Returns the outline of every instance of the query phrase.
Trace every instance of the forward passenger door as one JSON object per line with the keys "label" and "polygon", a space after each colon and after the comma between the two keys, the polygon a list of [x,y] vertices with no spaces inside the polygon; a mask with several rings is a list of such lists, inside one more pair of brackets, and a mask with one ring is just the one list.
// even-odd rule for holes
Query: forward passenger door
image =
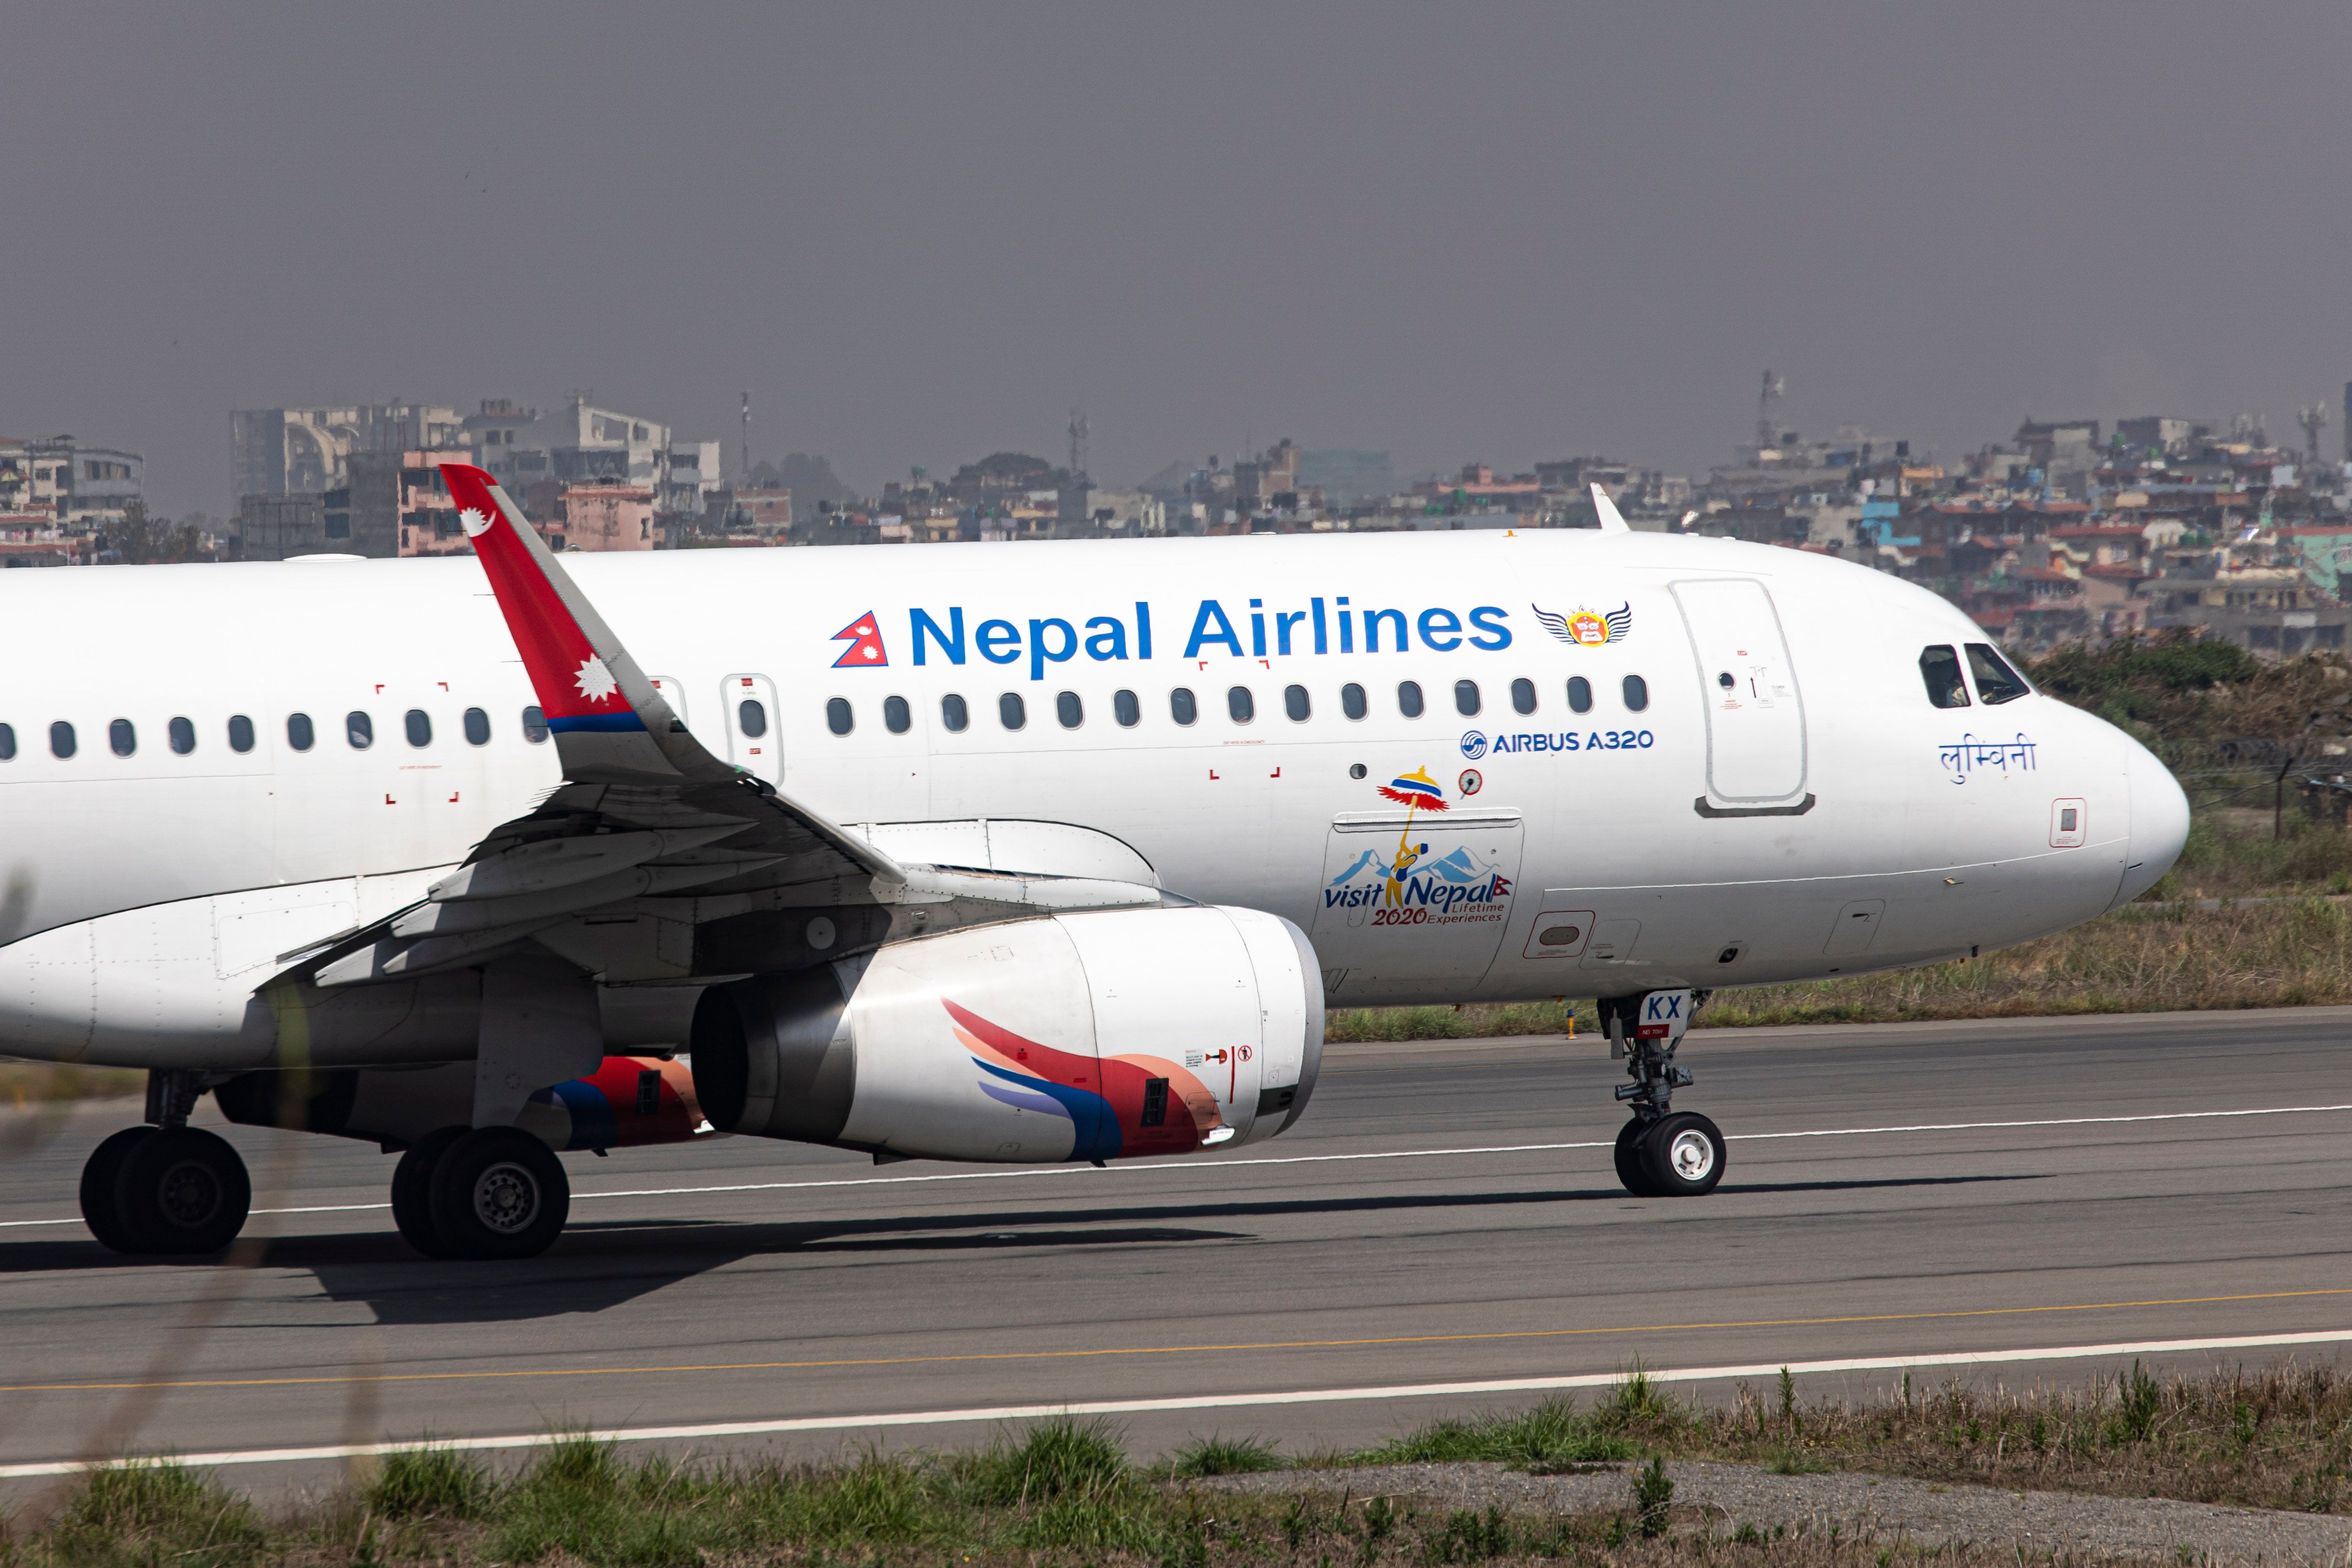
{"label": "forward passenger door", "polygon": [[1764,584],[1751,579],[1724,578],[1678,582],[1671,585],[1694,652],[1706,710],[1706,795],[1730,814],[1769,811],[1800,801],[1808,774],[1807,734],[1801,693],[1775,605]]}

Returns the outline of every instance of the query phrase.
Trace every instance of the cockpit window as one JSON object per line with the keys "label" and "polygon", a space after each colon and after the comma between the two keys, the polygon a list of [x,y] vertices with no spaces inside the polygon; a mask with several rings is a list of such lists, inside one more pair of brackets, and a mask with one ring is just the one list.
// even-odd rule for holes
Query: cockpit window
{"label": "cockpit window", "polygon": [[1974,677],[1979,698],[1987,705],[2001,704],[2030,694],[2032,688],[1990,644],[1971,643],[1966,646],[1970,669]]}
{"label": "cockpit window", "polygon": [[1924,649],[1918,661],[1928,696],[1933,706],[1944,709],[1964,708],[1971,703],[1963,678],[1958,656],[1952,645],[1934,645]]}

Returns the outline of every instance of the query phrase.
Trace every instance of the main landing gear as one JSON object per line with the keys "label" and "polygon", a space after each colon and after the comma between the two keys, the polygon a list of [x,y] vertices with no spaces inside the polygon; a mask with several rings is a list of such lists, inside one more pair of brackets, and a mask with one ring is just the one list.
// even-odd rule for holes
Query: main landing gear
{"label": "main landing gear", "polygon": [[93,1236],[110,1249],[128,1256],[216,1253],[235,1239],[249,1214],[251,1184],[241,1157],[226,1141],[209,1131],[186,1125],[186,1118],[204,1085],[202,1074],[183,1070],[157,1070],[150,1073],[146,1124],[120,1131],[102,1142],[86,1162],[79,1186],[80,1209]]}
{"label": "main landing gear", "polygon": [[1672,1090],[1693,1084],[1693,1074],[1673,1062],[1682,1033],[1704,992],[1654,992],[1631,997],[1603,998],[1599,1005],[1613,1057],[1625,1058],[1630,1083],[1617,1087],[1614,1098],[1628,1104],[1634,1114],[1615,1138],[1614,1163],[1618,1177],[1630,1193],[1643,1197],[1697,1196],[1712,1191],[1722,1177],[1727,1152],[1722,1134],[1708,1117],[1671,1110]]}
{"label": "main landing gear", "polygon": [[514,1127],[467,1128],[451,1126],[428,1134],[404,1152],[393,1176],[391,1194],[394,1220],[403,1237],[421,1253],[438,1258],[498,1259],[534,1257],[551,1244],[567,1221],[570,1194],[566,1171],[543,1141]]}

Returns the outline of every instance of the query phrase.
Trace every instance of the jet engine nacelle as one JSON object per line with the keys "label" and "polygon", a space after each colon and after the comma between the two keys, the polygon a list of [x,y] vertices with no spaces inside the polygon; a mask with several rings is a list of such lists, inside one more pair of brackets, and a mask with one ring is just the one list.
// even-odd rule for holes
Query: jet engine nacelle
{"label": "jet engine nacelle", "polygon": [[703,1111],[719,1130],[849,1147],[890,1156],[1023,1163],[1178,1154],[1264,1140],[1286,1129],[1305,1109],[1319,1064],[1325,1015],[1319,969],[1305,934],[1283,918],[1243,908],[1192,906],[1068,914],[974,928],[887,946],[869,957],[710,987],[698,1004],[691,1034],[691,1065]]}

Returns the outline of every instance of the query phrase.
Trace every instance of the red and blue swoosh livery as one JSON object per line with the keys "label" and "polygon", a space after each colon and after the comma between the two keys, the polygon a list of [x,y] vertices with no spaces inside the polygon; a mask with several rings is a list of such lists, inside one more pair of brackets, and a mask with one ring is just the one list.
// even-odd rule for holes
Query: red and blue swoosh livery
{"label": "red and blue swoosh livery", "polygon": [[[1189,1153],[1202,1147],[1209,1132],[1223,1124],[1214,1095],[1195,1075],[1163,1058],[1138,1056],[1101,1058],[1063,1051],[1026,1038],[950,1001],[942,1000],[959,1038],[984,1075],[978,1086],[988,1098],[1016,1109],[1066,1118],[1075,1129],[1071,1159],[1093,1160]],[[1146,1123],[1147,1107],[1157,1101],[1160,1121]],[[1155,1080],[1165,1087],[1155,1095]]]}

